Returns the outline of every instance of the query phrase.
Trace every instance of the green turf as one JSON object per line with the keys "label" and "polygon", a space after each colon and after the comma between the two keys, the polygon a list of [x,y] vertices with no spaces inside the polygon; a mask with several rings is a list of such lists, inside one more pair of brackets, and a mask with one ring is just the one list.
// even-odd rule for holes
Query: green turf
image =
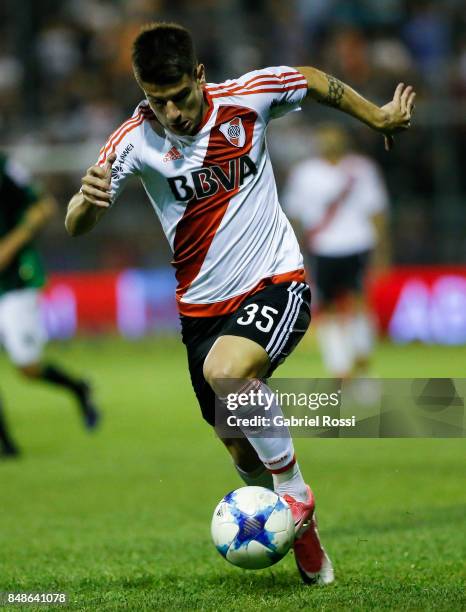
{"label": "green turf", "polygon": [[[336,565],[337,582],[329,588],[309,588],[300,584],[291,555],[272,569],[248,573],[228,565],[217,553],[210,541],[209,526],[212,509],[225,492],[240,485],[225,452],[198,415],[185,366],[183,349],[178,340],[163,339],[132,343],[111,339],[50,346],[47,355],[77,371],[85,371],[94,379],[105,416],[101,432],[89,435],[83,431],[72,403],[64,394],[35,385],[22,383],[11,370],[4,356],[0,357],[0,385],[14,433],[24,452],[20,461],[0,462],[0,591],[67,591],[72,610],[369,610],[464,610],[464,542],[466,503],[464,440],[359,440],[297,439],[296,445],[301,467],[317,494],[322,537]],[[463,376],[466,349],[384,345],[378,349],[374,369],[380,376]],[[279,372],[281,376],[321,376],[323,372],[312,344],[304,342]]]}

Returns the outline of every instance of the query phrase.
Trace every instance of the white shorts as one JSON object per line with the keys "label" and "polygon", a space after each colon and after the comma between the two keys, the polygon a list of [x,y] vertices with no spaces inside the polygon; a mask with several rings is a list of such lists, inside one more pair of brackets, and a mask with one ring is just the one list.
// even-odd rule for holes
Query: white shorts
{"label": "white shorts", "polygon": [[0,296],[0,342],[6,350],[11,360],[15,365],[22,366],[32,365],[40,361],[43,348],[46,341],[46,335],[39,307],[39,290],[27,288],[9,292]]}

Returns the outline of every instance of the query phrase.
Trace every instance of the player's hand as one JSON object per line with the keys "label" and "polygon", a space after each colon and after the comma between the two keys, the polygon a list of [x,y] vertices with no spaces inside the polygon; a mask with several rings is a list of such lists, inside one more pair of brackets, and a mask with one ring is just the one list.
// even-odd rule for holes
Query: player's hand
{"label": "player's hand", "polygon": [[385,139],[385,148],[388,152],[393,147],[394,141],[393,134],[403,131],[409,128],[412,115],[415,107],[414,105],[416,94],[412,86],[407,86],[403,83],[399,83],[396,89],[392,101],[380,108],[384,114],[384,120],[383,125],[380,130],[384,135]]}
{"label": "player's hand", "polygon": [[112,165],[116,158],[116,153],[111,153],[108,157],[106,163],[102,166],[94,165],[89,168],[82,180],[81,192],[87,202],[98,207],[107,208],[110,206],[111,202],[110,190]]}

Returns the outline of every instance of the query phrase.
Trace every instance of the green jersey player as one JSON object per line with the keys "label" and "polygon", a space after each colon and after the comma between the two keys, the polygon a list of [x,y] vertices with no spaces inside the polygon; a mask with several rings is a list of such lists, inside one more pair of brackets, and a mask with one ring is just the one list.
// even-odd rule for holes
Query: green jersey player
{"label": "green jersey player", "polygon": [[[7,156],[0,154],[0,341],[14,366],[28,379],[44,381],[67,389],[76,398],[86,426],[94,429],[100,416],[93,402],[89,385],[81,379],[76,379],[55,365],[42,362],[42,351],[46,338],[39,311],[39,290],[45,283],[45,274],[39,253],[34,244],[34,237],[56,212],[56,204],[53,198],[44,194],[31,183],[23,169],[11,161]],[[18,450],[8,431],[0,402],[0,456],[14,456],[18,454]]]}

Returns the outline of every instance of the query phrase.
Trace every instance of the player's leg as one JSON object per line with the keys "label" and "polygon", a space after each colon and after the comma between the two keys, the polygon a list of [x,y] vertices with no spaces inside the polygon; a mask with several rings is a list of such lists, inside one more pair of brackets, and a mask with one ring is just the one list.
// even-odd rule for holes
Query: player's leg
{"label": "player's leg", "polygon": [[[218,398],[224,398],[231,394],[247,394],[251,391],[258,396],[260,394],[269,407],[267,414],[271,421],[276,417],[284,416],[271,389],[261,380],[270,369],[270,360],[265,350],[255,342],[246,338],[226,335],[221,337],[215,342],[204,363],[204,376]],[[295,458],[294,448],[291,437],[287,429],[283,428],[280,437],[275,436],[276,427],[272,424],[261,427],[258,433],[255,428],[239,427],[262,463],[272,475],[275,489],[280,495],[291,494],[304,502],[307,497],[306,487]],[[242,418],[260,416],[263,411],[256,404],[243,406],[237,412]],[[229,427],[227,435],[221,438],[230,440],[230,452],[237,452],[234,441],[242,438],[229,438],[232,433]]]}
{"label": "player's leg", "polygon": [[[1,396],[0,398],[0,457],[14,456],[19,454],[18,448],[12,439],[6,419]],[[2,345],[4,342],[4,319],[3,315],[4,309],[4,297],[0,297],[0,350]]]}
{"label": "player's leg", "polygon": [[232,457],[237,472],[240,477],[247,486],[260,486],[274,491],[274,484],[272,475],[267,469],[259,458],[256,451],[242,432],[238,431],[238,436],[234,438],[230,438],[224,437],[220,432],[219,437]]}
{"label": "player's leg", "polygon": [[316,324],[316,334],[325,368],[334,378],[347,378],[351,376],[354,363],[354,357],[352,339],[351,317],[339,307],[338,298],[342,290],[342,266],[344,266],[344,258],[316,256],[312,261],[312,272],[317,292],[319,314]]}
{"label": "player's leg", "polygon": [[320,309],[317,325],[317,329],[316,333],[323,362],[326,370],[333,378],[346,379],[351,376],[354,364],[354,358],[352,340],[351,318],[341,312],[338,312],[334,304],[327,304]]}
{"label": "player's leg", "polygon": [[[239,336],[235,338],[229,335],[221,336],[212,347],[204,364],[205,377],[218,396],[223,397],[239,382],[243,385],[235,391],[244,393],[248,386],[254,386],[256,394],[260,391],[268,400],[270,421],[282,412],[273,393],[261,379],[266,373],[270,372],[285,359],[304,335],[310,320],[310,295],[308,289],[292,284],[287,290],[289,295],[284,308],[277,286],[248,300],[238,312],[233,315],[226,330]],[[315,506],[313,493],[304,482],[294,454],[293,444],[288,431],[280,431],[281,437],[268,437],[275,433],[272,426],[263,425],[260,430],[242,429],[258,456],[273,475],[274,489],[289,502],[295,521],[297,537],[294,547],[296,563],[302,579],[307,583],[329,584],[334,580],[333,566],[320,542],[314,510]],[[248,314],[266,312],[261,309],[264,303],[268,306],[267,315],[272,313],[278,317],[271,329],[259,319],[254,321]],[[257,410],[257,405],[244,407],[240,415],[253,416]],[[256,330],[268,330],[270,336],[258,334]],[[249,328],[245,322],[255,323]],[[251,331],[245,332],[244,326]],[[244,338],[247,333],[251,338]]]}
{"label": "player's leg", "polygon": [[2,400],[0,397],[0,457],[7,457],[19,455],[19,451],[16,445],[13,441],[7,425],[2,402]]}
{"label": "player's leg", "polygon": [[[188,364],[192,384],[204,419],[215,429],[215,395],[212,389],[204,378],[203,370],[204,360],[221,332],[228,316],[200,318],[181,317],[182,329],[182,338],[187,350]],[[231,436],[223,436],[217,431],[218,438],[222,441],[232,458],[236,471],[245,484],[249,486],[262,486],[273,490],[273,482],[271,474],[264,466],[258,457],[256,452],[240,429],[236,429]]]}
{"label": "player's leg", "polygon": [[[273,418],[282,415],[282,411],[273,393],[262,379],[285,356],[284,349],[293,342],[292,350],[307,329],[310,319],[310,294],[306,283],[295,283],[270,286],[244,302],[240,309],[231,316],[224,328],[223,333],[213,345],[204,363],[204,377],[219,398],[224,398],[231,393],[255,393],[266,401],[270,425],[263,424],[259,430],[239,426],[261,461],[273,476],[275,490],[282,495],[289,493],[301,501],[306,501],[308,493],[295,457],[293,444],[288,430],[283,427],[277,437]],[[241,407],[241,418],[264,414],[260,406],[253,404]],[[230,437],[228,427],[223,437]]]}
{"label": "player's leg", "polygon": [[354,375],[364,375],[369,370],[375,345],[375,326],[372,315],[367,306],[365,296],[359,293],[356,293],[351,296],[351,304],[350,333],[353,355],[354,353],[354,362],[353,371]]}
{"label": "player's leg", "polygon": [[351,283],[348,287],[351,292],[352,316],[351,319],[351,339],[355,360],[354,369],[356,374],[363,375],[369,368],[371,359],[375,344],[375,327],[372,315],[368,306],[365,294],[364,287],[368,263],[370,256],[370,252],[366,251],[354,256],[353,264],[353,270],[351,274]]}
{"label": "player's leg", "polygon": [[94,429],[97,425],[100,419],[100,414],[93,397],[92,389],[89,383],[82,379],[72,376],[60,366],[50,363],[45,363],[37,362],[24,363],[16,364],[17,369],[22,375],[28,379],[43,382],[60,387],[70,392],[76,400],[85,425],[89,429]]}
{"label": "player's leg", "polygon": [[99,418],[99,413],[94,403],[90,386],[86,381],[74,377],[57,365],[42,362],[42,353],[46,338],[40,315],[37,291],[28,289],[8,293],[4,299],[3,318],[5,325],[4,344],[12,362],[20,373],[28,379],[45,382],[65,389],[71,393],[76,399],[86,427],[93,428],[97,425]]}

